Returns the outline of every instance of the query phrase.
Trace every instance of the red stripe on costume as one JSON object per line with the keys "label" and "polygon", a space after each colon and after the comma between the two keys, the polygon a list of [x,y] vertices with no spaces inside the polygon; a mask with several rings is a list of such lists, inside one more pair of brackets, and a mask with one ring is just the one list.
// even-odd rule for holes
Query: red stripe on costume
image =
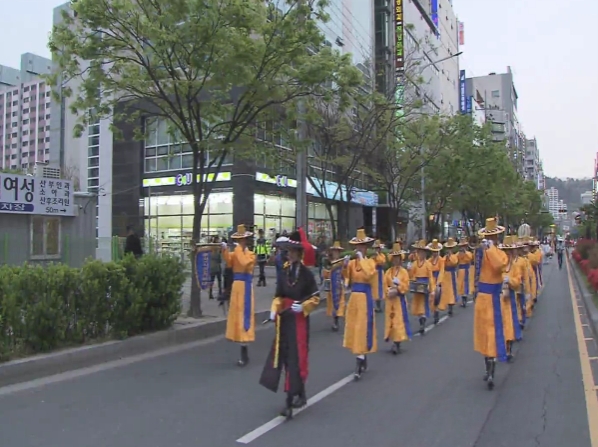
{"label": "red stripe on costume", "polygon": [[298,359],[301,379],[305,383],[306,379],[307,379],[309,367],[308,362],[308,355],[307,332],[307,320],[303,313],[297,313],[296,316],[296,334],[298,354]]}

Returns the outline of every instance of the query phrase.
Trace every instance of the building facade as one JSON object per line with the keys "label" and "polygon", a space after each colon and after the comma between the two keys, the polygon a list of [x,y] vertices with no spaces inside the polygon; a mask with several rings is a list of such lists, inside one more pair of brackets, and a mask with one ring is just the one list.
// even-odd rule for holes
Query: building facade
{"label": "building facade", "polygon": [[525,139],[525,176],[526,180],[534,182],[539,190],[544,188],[542,186],[544,182],[543,175],[544,177],[543,171],[539,148],[538,147],[536,137],[531,139]]}
{"label": "building facade", "polygon": [[586,191],[580,195],[580,200],[582,205],[588,205],[592,203],[594,199],[594,192],[592,191]]}
{"label": "building facade", "polygon": [[548,199],[548,209],[551,214],[555,220],[559,220],[566,219],[568,212],[567,204],[563,200],[559,198],[559,194],[558,189],[552,187],[544,192]]}
{"label": "building facade", "polygon": [[466,78],[465,87],[465,93],[468,98],[472,97],[484,105],[486,121],[491,122],[495,141],[504,141],[513,165],[521,175],[525,177],[525,136],[517,114],[518,94],[514,82],[514,76],[511,68],[507,66],[507,72],[502,74],[492,73],[488,75]]}

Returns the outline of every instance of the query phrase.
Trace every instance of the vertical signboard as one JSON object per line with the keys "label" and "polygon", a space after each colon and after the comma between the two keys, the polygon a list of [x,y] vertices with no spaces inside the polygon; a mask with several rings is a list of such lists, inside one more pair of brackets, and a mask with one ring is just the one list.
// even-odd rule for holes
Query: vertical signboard
{"label": "vertical signboard", "polygon": [[460,72],[459,81],[459,96],[460,112],[463,114],[467,113],[466,97],[465,86],[466,75],[465,74],[465,70],[461,70]]}
{"label": "vertical signboard", "polygon": [[466,99],[466,113],[468,114],[472,114],[473,104],[473,96],[468,96]]}
{"label": "vertical signboard", "polygon": [[397,77],[404,69],[404,34],[403,11],[403,0],[395,0],[395,36],[396,58],[396,63]]}
{"label": "vertical signboard", "polygon": [[464,45],[464,23],[462,22],[458,22],[458,37],[459,45],[462,46]]}
{"label": "vertical signboard", "polygon": [[439,35],[439,22],[438,7],[439,3],[438,0],[431,0],[431,18],[436,28],[436,32],[435,33],[438,38]]}

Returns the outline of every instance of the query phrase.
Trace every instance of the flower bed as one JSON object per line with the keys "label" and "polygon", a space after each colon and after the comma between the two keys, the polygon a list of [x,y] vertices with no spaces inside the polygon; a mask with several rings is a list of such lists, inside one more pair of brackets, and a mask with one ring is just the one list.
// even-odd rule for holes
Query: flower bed
{"label": "flower bed", "polygon": [[0,266],[0,361],[5,361],[15,357],[49,351],[62,347],[82,344],[89,341],[125,337],[169,327],[180,313],[180,296],[185,277],[182,265],[175,258],[146,255],[138,259],[129,256],[118,262],[89,261],[81,268],[72,268],[62,264],[10,266]]}
{"label": "flower bed", "polygon": [[598,243],[594,240],[580,240],[577,244],[571,255],[573,259],[579,266],[582,271],[585,275],[588,283],[595,293],[598,291]]}

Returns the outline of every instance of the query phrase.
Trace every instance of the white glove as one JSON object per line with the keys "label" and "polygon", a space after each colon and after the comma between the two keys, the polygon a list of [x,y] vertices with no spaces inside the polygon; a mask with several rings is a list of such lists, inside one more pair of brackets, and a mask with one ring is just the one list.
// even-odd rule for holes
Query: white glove
{"label": "white glove", "polygon": [[392,282],[395,286],[399,286],[400,282],[398,278],[394,278]]}
{"label": "white glove", "polygon": [[362,253],[358,251],[356,254],[358,260],[362,260],[363,259],[363,255]]}
{"label": "white glove", "polygon": [[277,313],[273,311],[270,312],[270,318],[268,318],[272,321],[274,321],[276,319]]}
{"label": "white glove", "polygon": [[222,242],[221,245],[222,250],[228,249],[226,248],[228,247],[226,242]]}
{"label": "white glove", "polygon": [[292,311],[296,313],[301,313],[303,310],[303,304],[302,304],[298,302],[294,302],[291,307]]}
{"label": "white glove", "polygon": [[492,240],[487,240],[486,243],[488,248],[490,248],[494,246],[494,244]]}
{"label": "white glove", "polygon": [[509,283],[509,277],[507,276],[505,276],[503,280],[503,282],[506,283],[504,284]]}
{"label": "white glove", "polygon": [[344,264],[345,266],[349,264],[350,260],[350,256],[348,255],[347,254],[344,258]]}
{"label": "white glove", "polygon": [[412,262],[408,262],[407,264],[407,268],[409,271],[412,267]]}

